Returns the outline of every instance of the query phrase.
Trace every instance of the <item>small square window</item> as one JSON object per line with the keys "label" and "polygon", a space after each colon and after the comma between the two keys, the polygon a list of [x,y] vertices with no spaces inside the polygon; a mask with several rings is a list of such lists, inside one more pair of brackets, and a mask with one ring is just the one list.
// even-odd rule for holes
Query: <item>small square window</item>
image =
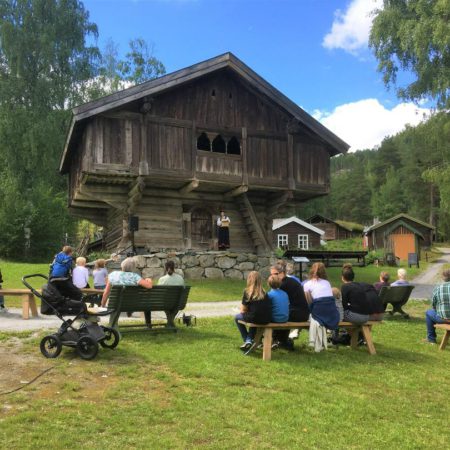
{"label": "small square window", "polygon": [[288,235],[286,234],[278,234],[277,237],[277,244],[278,248],[287,248],[288,246]]}
{"label": "small square window", "polygon": [[308,250],[309,245],[308,236],[308,235],[299,234],[298,237],[298,248],[304,250]]}

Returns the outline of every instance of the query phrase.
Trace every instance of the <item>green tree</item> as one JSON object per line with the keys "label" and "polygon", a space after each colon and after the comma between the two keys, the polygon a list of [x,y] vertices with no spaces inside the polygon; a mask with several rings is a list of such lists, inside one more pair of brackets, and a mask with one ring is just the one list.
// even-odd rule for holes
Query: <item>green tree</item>
{"label": "green tree", "polygon": [[378,68],[383,75],[384,82],[387,86],[396,84],[399,70],[412,72],[416,79],[404,87],[399,87],[397,91],[400,98],[416,101],[428,97],[436,99],[440,107],[449,107],[450,100],[450,0],[384,0],[382,9],[378,10],[373,21],[369,42],[379,63]]}
{"label": "green tree", "polygon": [[96,96],[103,95],[153,79],[165,74],[165,68],[162,62],[154,56],[154,48],[141,38],[137,38],[129,41],[129,49],[124,58],[120,58],[119,53],[119,46],[111,39],[108,40],[102,53],[98,72],[99,72],[95,86],[97,91]]}
{"label": "green tree", "polygon": [[[98,48],[86,44],[87,38],[97,38],[97,27],[89,21],[89,15],[82,3],[76,0],[1,0],[0,5],[0,179],[0,227],[4,238],[0,247],[1,254],[20,259],[26,250],[33,256],[53,254],[65,231],[69,232],[73,222],[68,215],[65,198],[65,183],[58,173],[58,164],[70,115],[68,108],[84,99],[95,73],[96,61],[99,56]],[[31,247],[26,249],[24,236],[26,228],[31,230]]]}

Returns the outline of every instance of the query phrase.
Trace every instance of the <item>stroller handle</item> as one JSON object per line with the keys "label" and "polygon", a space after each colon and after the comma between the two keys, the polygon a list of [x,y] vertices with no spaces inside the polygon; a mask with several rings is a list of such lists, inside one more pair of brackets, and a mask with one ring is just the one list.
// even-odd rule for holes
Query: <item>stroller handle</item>
{"label": "stroller handle", "polygon": [[26,281],[27,279],[32,278],[38,277],[42,278],[47,281],[48,281],[48,277],[42,274],[32,274],[30,275],[26,275],[22,277],[22,283],[33,292],[33,294],[39,297],[40,298],[41,297],[39,293]]}

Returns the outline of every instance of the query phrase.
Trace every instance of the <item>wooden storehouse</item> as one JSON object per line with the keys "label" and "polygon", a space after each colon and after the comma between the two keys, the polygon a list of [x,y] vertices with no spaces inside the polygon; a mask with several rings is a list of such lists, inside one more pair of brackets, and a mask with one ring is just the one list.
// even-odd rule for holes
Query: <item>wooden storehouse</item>
{"label": "wooden storehouse", "polygon": [[129,217],[138,217],[139,229],[134,236],[137,249],[150,251],[161,249],[215,249],[215,220],[220,208],[224,208],[231,220],[230,234],[232,250],[264,253],[272,248],[272,219],[278,216],[289,206],[297,206],[309,199],[328,194],[330,186],[330,158],[334,155],[347,152],[348,145],[264,80],[230,52],[75,108],[60,166],[61,173],[69,175],[69,208],[74,215],[91,221],[104,227],[105,246],[108,250],[123,249],[130,245]]}
{"label": "wooden storehouse", "polygon": [[282,219],[274,219],[272,228],[273,232],[273,246],[277,248],[293,250],[299,249],[303,250],[307,250],[320,247],[321,241],[325,232],[322,230],[294,216],[293,217]]}
{"label": "wooden storehouse", "polygon": [[325,233],[323,237],[324,241],[333,240],[339,240],[353,238],[362,236],[364,227],[356,224],[351,224],[343,221],[333,220],[327,218],[321,215],[316,214],[305,221],[324,231]]}
{"label": "wooden storehouse", "polygon": [[429,224],[402,213],[395,216],[387,220],[373,225],[365,230],[365,241],[369,250],[383,250],[387,253],[392,253],[401,260],[408,260],[408,253],[417,253],[420,257],[420,247],[430,247],[433,240],[435,228]]}

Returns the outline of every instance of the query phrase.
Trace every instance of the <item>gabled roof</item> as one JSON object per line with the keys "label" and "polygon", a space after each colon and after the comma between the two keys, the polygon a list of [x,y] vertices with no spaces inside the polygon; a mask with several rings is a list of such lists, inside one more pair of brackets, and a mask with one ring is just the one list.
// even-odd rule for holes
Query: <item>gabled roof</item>
{"label": "gabled roof", "polygon": [[73,116],[60,165],[60,171],[64,174],[67,170],[67,157],[71,150],[71,144],[72,138],[76,133],[81,121],[98,114],[105,112],[141,98],[161,93],[219,70],[227,68],[231,69],[259,92],[265,95],[275,103],[290,114],[297,120],[328,143],[332,150],[330,154],[334,155],[347,152],[349,145],[342,140],[256,73],[230,52],[218,56],[152,80],[115,93],[77,107],[73,109]]}
{"label": "gabled roof", "polygon": [[318,219],[324,221],[322,222],[330,223],[334,224],[346,230],[351,232],[355,231],[362,232],[364,228],[363,226],[355,223],[345,221],[337,220],[333,220],[326,217],[320,214],[316,214],[305,220],[310,223],[313,221],[315,221]]}
{"label": "gabled roof", "polygon": [[384,221],[371,226],[365,230],[365,233],[369,233],[381,227],[383,227],[387,225],[392,222],[403,219],[406,219],[419,224],[430,229],[434,231],[435,227],[427,223],[412,217],[404,213],[402,213]]}
{"label": "gabled roof", "polygon": [[294,216],[291,216],[293,217],[282,219],[274,219],[273,221],[272,230],[275,230],[280,228],[288,224],[293,222],[306,228],[322,236],[325,232],[314,226]]}

